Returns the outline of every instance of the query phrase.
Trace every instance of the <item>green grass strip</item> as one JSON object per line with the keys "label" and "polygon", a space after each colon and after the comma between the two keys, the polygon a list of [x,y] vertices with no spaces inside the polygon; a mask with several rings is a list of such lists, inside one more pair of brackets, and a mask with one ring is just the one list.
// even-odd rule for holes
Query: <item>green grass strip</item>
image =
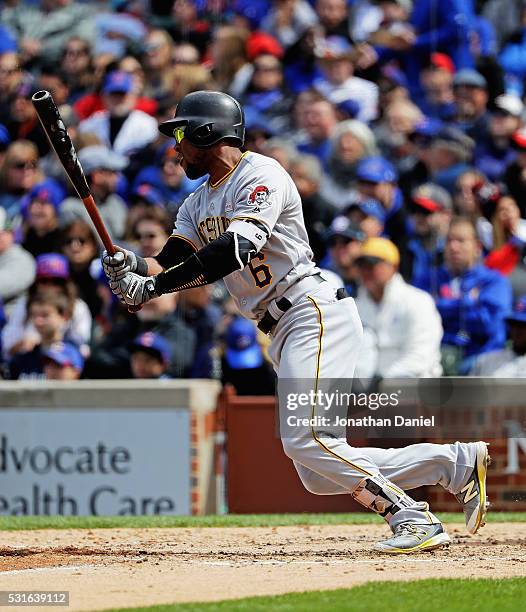
{"label": "green grass strip", "polygon": [[279,612],[412,612],[517,612],[524,609],[526,598],[526,581],[522,577],[511,579],[433,579],[405,582],[372,582],[349,589],[295,593],[278,596],[264,597],[256,597],[208,603],[195,603],[114,610],[110,612]]}
{"label": "green grass strip", "polygon": [[[343,513],[247,515],[171,516],[66,517],[62,516],[0,516],[0,530],[53,529],[135,528],[178,528],[201,527],[264,527],[306,525],[334,525],[357,524],[355,525],[382,523],[382,519],[374,514],[366,512],[362,513]],[[489,512],[487,518],[488,522],[526,522],[526,512],[506,513],[502,512]],[[462,523],[464,519],[462,513],[438,513],[439,518],[446,523],[458,522]]]}

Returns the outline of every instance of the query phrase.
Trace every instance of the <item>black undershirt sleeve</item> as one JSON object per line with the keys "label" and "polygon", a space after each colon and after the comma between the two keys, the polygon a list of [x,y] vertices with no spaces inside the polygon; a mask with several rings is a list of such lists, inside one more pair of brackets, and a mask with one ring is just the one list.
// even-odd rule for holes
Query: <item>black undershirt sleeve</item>
{"label": "black undershirt sleeve", "polygon": [[198,250],[189,242],[178,236],[173,236],[168,239],[160,253],[153,258],[165,269],[172,267],[184,261]]}
{"label": "black undershirt sleeve", "polygon": [[209,284],[235,271],[244,268],[249,262],[251,258],[257,251],[255,246],[249,240],[232,232],[227,231],[204,247],[181,262],[159,274],[155,276],[155,288],[157,293],[161,294]]}

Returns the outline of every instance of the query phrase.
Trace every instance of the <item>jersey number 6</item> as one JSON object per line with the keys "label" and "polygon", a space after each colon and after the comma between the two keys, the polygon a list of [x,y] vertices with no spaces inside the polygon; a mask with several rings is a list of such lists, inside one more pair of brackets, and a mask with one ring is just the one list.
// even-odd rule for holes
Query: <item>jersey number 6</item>
{"label": "jersey number 6", "polygon": [[263,288],[270,284],[272,280],[272,275],[269,266],[265,264],[253,265],[258,262],[256,260],[262,261],[265,259],[265,255],[261,253],[257,253],[254,257],[249,263],[248,266],[254,279],[256,286],[260,288]]}

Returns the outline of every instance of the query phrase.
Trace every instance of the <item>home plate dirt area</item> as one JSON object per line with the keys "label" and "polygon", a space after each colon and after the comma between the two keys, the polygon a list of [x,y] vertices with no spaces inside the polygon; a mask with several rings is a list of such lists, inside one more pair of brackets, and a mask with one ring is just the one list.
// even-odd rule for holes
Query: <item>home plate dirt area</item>
{"label": "home plate dirt area", "polygon": [[463,524],[446,525],[453,541],[450,549],[401,557],[384,556],[371,550],[373,543],[388,536],[385,525],[343,525],[248,528],[212,528],[55,530],[11,531],[3,532],[0,547],[0,590],[67,590],[71,593],[69,610],[93,610],[180,602],[220,600],[248,596],[348,587],[371,580],[411,580],[435,577],[478,578],[526,576],[526,531],[524,523],[490,523],[475,536],[467,535]]}

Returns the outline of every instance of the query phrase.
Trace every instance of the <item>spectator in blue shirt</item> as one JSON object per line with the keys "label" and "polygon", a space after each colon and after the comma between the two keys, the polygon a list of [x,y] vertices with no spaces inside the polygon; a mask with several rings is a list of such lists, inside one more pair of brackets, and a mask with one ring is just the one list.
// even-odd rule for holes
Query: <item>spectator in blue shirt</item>
{"label": "spectator in blue shirt", "polygon": [[322,77],[321,71],[317,63],[317,59],[314,52],[320,29],[316,26],[312,26],[306,30],[297,42],[286,50],[284,58],[284,73],[285,79],[292,93],[296,95],[311,88],[315,80]]}
{"label": "spectator in blue shirt", "polygon": [[511,144],[511,137],[523,125],[522,116],[524,109],[523,101],[516,94],[504,94],[497,97],[494,103],[495,107],[490,116],[488,138],[478,142],[474,155],[474,166],[492,182],[498,182],[503,179],[506,169],[516,158],[516,153]]}
{"label": "spectator in blue shirt", "polygon": [[0,54],[17,51],[17,41],[15,37],[11,31],[4,25],[0,25]]}
{"label": "spectator in blue shirt", "polygon": [[358,190],[365,199],[374,199],[381,204],[385,212],[385,218],[384,233],[392,240],[402,253],[405,251],[405,244],[407,237],[407,216],[404,205],[403,195],[397,184],[398,176],[396,171],[392,164],[384,158],[376,156],[365,158],[359,162],[356,171],[356,175],[358,183]]}
{"label": "spectator in blue shirt", "polygon": [[479,72],[469,69],[458,71],[453,80],[453,88],[456,110],[455,125],[470,137],[477,140],[481,140],[488,137],[489,114],[487,108],[489,97],[488,85],[486,80]]}
{"label": "spectator in blue shirt", "polygon": [[452,220],[447,237],[444,254],[445,265],[438,268],[436,272],[436,290],[432,285],[432,279],[428,278],[426,289],[430,291],[433,287],[436,304],[442,318],[444,333],[442,342],[443,348],[443,365],[446,374],[466,374],[471,368],[476,357],[485,352],[502,348],[506,339],[506,328],[505,319],[512,306],[512,292],[510,282],[497,272],[490,270],[479,262],[481,250],[475,227],[469,218],[457,217]]}
{"label": "spectator in blue shirt", "polygon": [[384,48],[380,50],[381,57],[389,56],[395,53],[403,63],[410,87],[412,96],[417,99],[421,93],[419,78],[420,72],[430,54],[437,51],[446,54],[451,57],[457,69],[473,67],[473,60],[469,47],[469,24],[475,19],[471,0],[421,0],[413,3],[412,11],[406,28],[399,27],[395,30],[388,31],[389,36],[382,40]]}
{"label": "spectator in blue shirt", "polygon": [[[336,111],[334,105],[318,93],[309,91],[302,94],[296,99],[296,115],[301,115],[300,119],[301,123],[299,127],[304,129],[305,134],[305,138],[296,145],[300,152],[315,155],[320,161],[325,169],[327,168],[332,148],[332,137],[337,124],[337,120]],[[298,104],[301,108],[304,98],[310,98],[310,103],[298,113]]]}
{"label": "spectator in blue shirt", "polygon": [[460,175],[469,169],[473,154],[474,145],[474,141],[459,129],[452,126],[446,126],[438,132],[432,141],[429,160],[432,173],[432,181],[445,188],[450,194],[454,193],[456,183]]}
{"label": "spectator in blue shirt", "polygon": [[412,235],[407,244],[407,269],[410,271],[408,275],[411,284],[423,290],[430,277],[433,285],[434,276],[432,271],[442,264],[445,239],[451,219],[453,204],[452,199],[446,190],[432,183],[425,183],[413,191],[411,198],[410,207],[411,215]]}
{"label": "spectator in blue shirt", "polygon": [[[526,7],[523,2],[519,17],[515,24],[516,30],[510,34],[508,38],[503,44],[499,58],[499,62],[506,74],[507,79],[509,83],[516,81],[519,82],[526,76]],[[522,94],[522,90],[516,93]]]}
{"label": "spectator in blue shirt", "polygon": [[455,71],[455,67],[450,57],[443,53],[436,52],[431,54],[428,65],[424,66],[420,74],[420,81],[423,89],[423,93],[422,97],[419,101],[419,106],[426,116],[445,121],[451,120],[455,114],[455,110],[453,90],[453,80]]}

